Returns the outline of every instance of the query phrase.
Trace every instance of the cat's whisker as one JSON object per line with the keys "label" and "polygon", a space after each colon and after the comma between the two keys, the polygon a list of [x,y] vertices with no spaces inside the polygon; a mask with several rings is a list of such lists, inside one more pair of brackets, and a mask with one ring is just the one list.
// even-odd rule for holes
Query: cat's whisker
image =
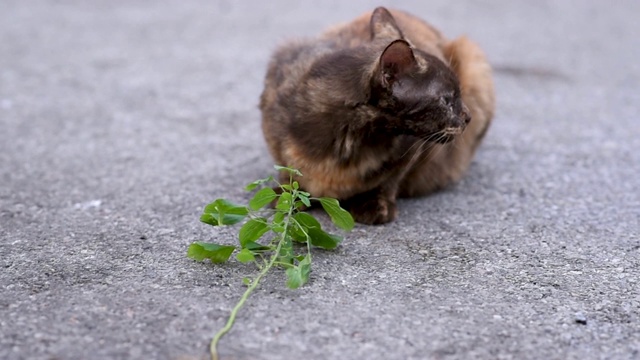
{"label": "cat's whisker", "polygon": [[433,133],[432,135],[425,137],[422,141],[421,147],[427,145],[422,150],[419,155],[420,156],[427,155],[424,157],[428,158],[437,146],[438,144],[432,141]]}
{"label": "cat's whisker", "polygon": [[427,144],[430,145],[423,152],[423,153],[427,151],[433,151],[433,149],[437,148],[439,144],[437,142],[439,138],[443,136],[443,131],[439,131],[426,136],[421,140],[423,140],[423,144]]}
{"label": "cat's whisker", "polygon": [[423,151],[422,149],[426,142],[415,142],[420,144],[418,147],[417,151],[415,151],[410,160],[408,164],[410,166],[412,166],[415,162],[417,160],[415,159],[420,157]]}
{"label": "cat's whisker", "polygon": [[434,142],[434,140],[436,141],[444,134],[444,130],[441,130],[439,131],[426,136],[425,139],[425,141]]}
{"label": "cat's whisker", "polygon": [[[420,138],[419,140],[413,143],[405,152],[401,157],[402,158],[404,158],[408,153],[412,151],[415,146],[421,143]],[[421,144],[420,146],[422,146]]]}
{"label": "cat's whisker", "polygon": [[442,130],[435,133],[430,134],[423,137],[417,138],[419,139],[415,142],[403,153],[402,158],[403,158],[416,147],[420,148],[426,144],[429,143],[433,142],[432,140],[442,135],[441,134],[445,130]]}
{"label": "cat's whisker", "polygon": [[433,135],[430,140],[431,140],[436,143],[438,143],[447,136],[447,135],[444,129],[434,134]]}
{"label": "cat's whisker", "polygon": [[431,158],[433,158],[437,157],[440,152],[445,148],[446,144],[436,144],[440,146],[434,146],[434,147],[429,155],[430,155]]}
{"label": "cat's whisker", "polygon": [[[465,148],[471,148],[472,146],[471,142],[467,138],[463,136],[465,134],[464,131],[461,134],[457,135],[452,144],[456,149]],[[466,129],[464,130],[468,131],[470,130]]]}

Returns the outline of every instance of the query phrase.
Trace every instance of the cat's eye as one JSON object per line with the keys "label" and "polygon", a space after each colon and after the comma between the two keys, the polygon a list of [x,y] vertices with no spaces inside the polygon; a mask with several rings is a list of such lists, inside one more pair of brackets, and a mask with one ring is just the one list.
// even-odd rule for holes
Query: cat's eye
{"label": "cat's eye", "polygon": [[445,105],[449,107],[452,107],[453,105],[453,96],[451,95],[446,95],[441,97],[441,102]]}

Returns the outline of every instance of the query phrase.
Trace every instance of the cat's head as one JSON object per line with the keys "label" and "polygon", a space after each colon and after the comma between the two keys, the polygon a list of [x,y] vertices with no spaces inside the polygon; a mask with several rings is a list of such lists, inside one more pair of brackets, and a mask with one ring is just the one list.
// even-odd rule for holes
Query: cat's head
{"label": "cat's head", "polygon": [[379,56],[378,62],[371,80],[371,103],[387,116],[395,118],[399,131],[442,143],[450,141],[462,132],[471,119],[468,109],[462,102],[458,78],[452,70],[442,61],[436,57],[414,48],[404,39],[391,14],[385,8],[379,8],[374,11],[371,21],[372,38],[377,41],[393,38]]}

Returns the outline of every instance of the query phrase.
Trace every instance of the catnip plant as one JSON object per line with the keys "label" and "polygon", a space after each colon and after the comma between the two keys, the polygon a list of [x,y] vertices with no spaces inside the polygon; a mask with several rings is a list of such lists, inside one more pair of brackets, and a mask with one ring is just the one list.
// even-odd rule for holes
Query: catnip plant
{"label": "catnip plant", "polygon": [[[286,276],[286,285],[291,289],[296,289],[308,282],[312,263],[312,248],[317,247],[328,250],[334,249],[343,241],[342,237],[325,231],[315,217],[304,210],[311,206],[313,201],[319,203],[336,227],[349,232],[354,227],[354,221],[350,213],[342,208],[336,199],[325,197],[316,198],[299,188],[299,183],[294,180],[294,176],[303,176],[298,170],[281,166],[275,166],[275,170],[289,173],[289,183],[281,184],[272,177],[256,180],[246,186],[246,190],[255,192],[247,206],[239,205],[223,199],[218,199],[206,206],[199,220],[212,226],[236,225],[244,221],[239,231],[239,245],[224,245],[207,242],[193,242],[188,249],[187,256],[198,261],[208,259],[213,263],[223,263],[229,260],[235,251],[235,259],[242,263],[254,263],[259,272],[253,278],[247,277],[241,279],[247,288],[232,310],[224,327],[215,334],[210,344],[210,353],[213,360],[218,360],[217,345],[221,338],[231,330],[239,311],[267,273],[275,268],[284,269]],[[274,184],[277,190],[269,186]]]}

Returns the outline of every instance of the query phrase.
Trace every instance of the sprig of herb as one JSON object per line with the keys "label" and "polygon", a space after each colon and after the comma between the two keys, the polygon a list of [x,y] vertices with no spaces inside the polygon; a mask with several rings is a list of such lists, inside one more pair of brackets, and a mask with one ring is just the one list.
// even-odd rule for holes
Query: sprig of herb
{"label": "sprig of herb", "polygon": [[[319,202],[332,221],[338,228],[348,231],[353,228],[354,222],[349,212],[341,208],[337,200],[325,197],[315,198],[299,188],[299,183],[294,180],[294,176],[303,176],[298,170],[281,166],[275,166],[276,171],[283,171],[289,174],[289,184],[280,184],[272,177],[256,180],[245,187],[247,191],[256,191],[247,206],[238,205],[223,199],[218,199],[206,206],[200,218],[201,221],[212,226],[235,225],[247,219],[239,230],[239,247],[214,243],[196,242],[189,246],[187,256],[198,261],[208,259],[214,263],[225,263],[236,250],[236,259],[242,263],[254,263],[260,271],[253,279],[244,277],[243,282],[248,287],[232,310],[225,326],[215,334],[210,344],[210,353],[213,360],[218,360],[217,345],[222,336],[231,330],[238,312],[266,274],[275,266],[285,269],[286,285],[293,290],[308,282],[311,270],[312,256],[311,250],[312,246],[330,250],[335,248],[343,241],[342,237],[325,232],[318,221],[311,214],[301,211],[311,205],[311,201]],[[294,243],[300,243],[306,245],[300,254]],[[268,184],[277,184],[279,192],[274,191]],[[268,206],[275,202],[273,209]]]}

